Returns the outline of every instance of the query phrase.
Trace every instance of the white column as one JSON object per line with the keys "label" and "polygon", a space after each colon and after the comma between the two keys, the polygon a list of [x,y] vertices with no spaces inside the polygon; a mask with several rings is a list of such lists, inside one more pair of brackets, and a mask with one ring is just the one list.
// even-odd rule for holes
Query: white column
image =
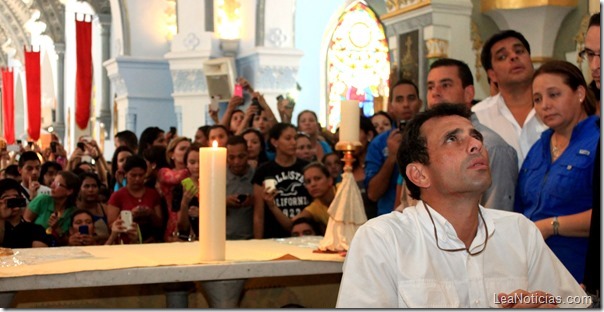
{"label": "white column", "polygon": [[65,113],[64,109],[65,105],[64,90],[64,67],[65,43],[55,43],[55,50],[57,54],[57,97],[55,113],[55,121],[53,125],[54,131],[61,141],[65,144]]}
{"label": "white column", "polygon": [[[114,134],[112,132],[111,122],[112,108],[112,99],[110,95],[110,83],[107,71],[105,67],[102,67],[101,95],[99,121],[103,123],[109,135],[108,139],[111,139]],[[107,14],[99,14],[98,17],[101,25],[102,47],[102,62],[107,61],[110,57],[110,46],[111,24],[111,15]]]}

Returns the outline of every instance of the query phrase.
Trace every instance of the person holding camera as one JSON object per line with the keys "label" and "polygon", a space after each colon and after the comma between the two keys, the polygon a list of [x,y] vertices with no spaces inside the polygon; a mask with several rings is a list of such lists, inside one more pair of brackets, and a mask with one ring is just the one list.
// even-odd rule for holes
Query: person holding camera
{"label": "person holding camera", "polygon": [[231,136],[227,142],[227,208],[226,229],[227,239],[233,240],[242,239],[249,239],[253,238],[253,190],[252,179],[254,175],[254,170],[248,163],[247,141],[241,136]]}
{"label": "person holding camera", "polygon": [[47,239],[42,226],[32,223],[26,222],[22,217],[22,213],[26,206],[26,203],[22,188],[18,182],[12,179],[2,179],[0,182],[0,246],[7,248],[20,248],[43,247],[48,247]]}
{"label": "person holding camera", "polygon": [[129,239],[125,240],[129,243],[140,243],[137,225],[133,222],[129,228],[126,227],[123,220],[118,219],[113,223],[111,235],[104,240],[99,240],[93,220],[93,216],[91,212],[85,209],[79,209],[73,212],[71,223],[70,221],[71,226],[69,230],[70,234],[68,241],[68,246],[78,246],[105,245],[111,245],[118,242],[125,242],[121,239],[124,235]]}
{"label": "person holding camera", "polygon": [[[400,175],[396,167],[396,152],[402,140],[400,129],[391,129],[380,134],[369,144],[365,160],[365,183],[367,191],[367,195],[370,200],[377,202],[378,209],[377,215],[385,214],[392,211],[395,203],[397,179]],[[410,80],[402,79],[392,86],[388,99],[388,111],[396,120],[400,128],[404,127],[405,122],[415,116],[419,111],[422,105],[421,99],[419,98],[417,86]]]}

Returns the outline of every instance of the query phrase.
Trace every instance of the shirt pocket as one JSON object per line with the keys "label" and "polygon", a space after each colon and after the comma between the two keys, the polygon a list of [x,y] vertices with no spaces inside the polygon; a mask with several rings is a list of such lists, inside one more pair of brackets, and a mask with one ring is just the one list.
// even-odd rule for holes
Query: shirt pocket
{"label": "shirt pocket", "polygon": [[457,291],[456,291],[454,282],[431,280],[414,280],[410,281],[398,281],[399,307],[418,308],[460,308],[460,302]]}
{"label": "shirt pocket", "polygon": [[594,159],[589,156],[578,154],[566,161],[556,164],[556,173],[552,175],[554,185],[552,189],[551,195],[557,198],[568,200],[574,198],[588,196],[592,190],[591,179]]}
{"label": "shirt pocket", "polygon": [[498,294],[501,293],[510,294],[515,291],[519,289],[531,291],[536,291],[534,290],[528,290],[528,279],[521,277],[507,277],[505,278],[485,278],[485,287],[488,305],[492,308],[501,308],[499,303]]}

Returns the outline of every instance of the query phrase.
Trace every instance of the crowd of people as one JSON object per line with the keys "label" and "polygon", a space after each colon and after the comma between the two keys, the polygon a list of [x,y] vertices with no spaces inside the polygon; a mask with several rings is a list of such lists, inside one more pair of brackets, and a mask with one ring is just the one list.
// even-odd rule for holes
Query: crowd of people
{"label": "crowd of people", "polygon": [[[456,59],[440,59],[431,64],[427,77],[426,112],[417,85],[405,78],[391,85],[387,111],[360,117],[360,148],[356,150],[352,173],[360,189],[369,223],[362,227],[349,250],[341,292],[348,300],[340,305],[360,307],[379,298],[389,307],[400,303],[395,289],[419,287],[413,280],[425,279],[428,271],[433,279],[467,279],[441,271],[465,266],[438,252],[465,251],[471,256],[484,253],[501,266],[488,274],[505,271],[517,279],[512,289],[546,289],[568,293],[577,292],[567,281],[588,282],[588,245],[599,218],[599,173],[593,167],[599,160],[599,90],[600,54],[599,14],[591,20],[589,30],[598,29],[597,44],[586,40],[584,56],[593,72],[594,84],[588,86],[579,68],[565,61],[549,61],[534,71],[530,56],[530,45],[521,33],[505,30],[488,39],[482,51],[482,63],[497,92],[476,104],[473,76],[467,64]],[[215,142],[227,151],[226,238],[231,240],[273,238],[306,235],[323,235],[329,219],[328,210],[342,177],[341,153],[334,148],[339,134],[324,130],[313,110],[299,112],[296,125],[291,123],[294,106],[286,99],[279,99],[275,115],[260,93],[253,90],[245,79],[239,79],[250,104],[242,97],[233,96],[219,121],[217,111],[209,111],[214,124],[201,126],[191,139],[153,126],[144,130],[139,137],[127,130],[115,134],[116,149],[111,160],[107,162],[94,139],[83,137],[69,157],[56,136],[51,146],[43,151],[35,144],[24,146],[18,154],[2,150],[0,192],[0,242],[3,247],[17,248],[194,241],[199,231],[199,172],[205,165],[199,163],[199,149]],[[425,232],[416,226],[431,219],[426,235],[435,235],[437,249],[423,239],[413,238]],[[514,239],[523,240],[534,249],[527,254]],[[554,278],[541,277],[540,265],[553,271]],[[468,162],[459,160],[462,152],[473,155]],[[436,271],[430,261],[444,264]],[[123,216],[124,211],[131,213],[132,222]],[[354,270],[354,279],[345,273]],[[401,265],[411,269],[401,273]]]}

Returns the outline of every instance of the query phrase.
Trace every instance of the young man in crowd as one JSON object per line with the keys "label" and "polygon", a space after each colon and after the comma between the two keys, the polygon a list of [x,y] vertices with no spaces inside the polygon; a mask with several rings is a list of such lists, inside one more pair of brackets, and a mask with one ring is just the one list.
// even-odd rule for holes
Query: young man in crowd
{"label": "young man in crowd", "polygon": [[21,176],[21,185],[26,192],[25,196],[27,201],[31,201],[39,194],[43,194],[50,195],[52,190],[48,187],[43,185],[38,182],[41,168],[41,161],[36,152],[32,151],[27,151],[21,154],[18,164],[18,169]]}
{"label": "young man in crowd", "polygon": [[481,60],[490,80],[497,84],[499,88],[499,94],[488,98],[475,105],[472,109],[481,123],[497,133],[511,146],[516,150],[518,158],[518,167],[521,168],[523,161],[531,147],[539,139],[541,132],[548,128],[538,117],[533,108],[532,85],[532,78],[534,71],[530,56],[530,45],[523,35],[513,30],[506,30],[494,35],[485,42],[481,54]]}
{"label": "young man in crowd", "polygon": [[[590,303],[581,287],[546,245],[538,228],[529,220],[520,214],[492,209],[483,209],[479,204],[482,195],[492,182],[487,153],[483,145],[482,136],[471,124],[470,113],[464,105],[441,104],[417,116],[407,125],[397,157],[403,176],[413,198],[419,200],[417,205],[406,208],[402,213],[393,213],[372,219],[358,229],[347,253],[336,308],[463,308],[508,307],[524,308],[537,307],[588,307]],[[574,301],[574,297],[586,299]]]}
{"label": "young man in crowd", "polygon": [[228,138],[226,145],[227,151],[227,210],[226,227],[227,239],[234,240],[249,239],[253,238],[253,188],[252,179],[254,175],[254,170],[248,163],[248,156],[246,140],[241,136],[232,136]]}
{"label": "young man in crowd", "polygon": [[[395,128],[384,132],[375,138],[369,145],[365,159],[365,183],[367,190],[367,195],[370,200],[377,202],[378,209],[377,214],[380,215],[388,213],[393,210],[395,200],[397,180],[399,175],[396,165],[396,153],[401,141],[401,135],[399,129]],[[415,116],[422,106],[422,102],[418,94],[418,88],[412,81],[403,79],[395,84],[390,90],[388,109],[389,113],[396,119],[396,125],[409,120]]]}

